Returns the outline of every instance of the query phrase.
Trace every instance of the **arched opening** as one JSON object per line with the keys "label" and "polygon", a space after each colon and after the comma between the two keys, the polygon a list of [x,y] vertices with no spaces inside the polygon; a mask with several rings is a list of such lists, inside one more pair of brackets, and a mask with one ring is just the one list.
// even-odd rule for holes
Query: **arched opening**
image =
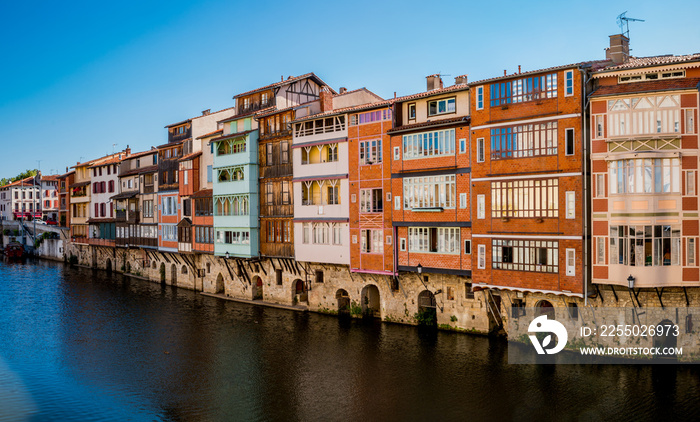
{"label": "arched opening", "polygon": [[263,298],[263,282],[262,280],[259,276],[255,276],[253,279],[252,299],[255,300],[262,300]]}
{"label": "arched opening", "polygon": [[296,294],[300,294],[304,292],[304,284],[302,280],[301,279],[297,279],[294,283],[294,293]]}
{"label": "arched opening", "polygon": [[105,268],[108,273],[111,273],[112,271],[112,264],[111,259],[107,259],[106,263],[106,267]]}
{"label": "arched opening", "polygon": [[655,335],[653,339],[653,344],[655,348],[671,348],[671,354],[664,355],[659,357],[671,358],[676,356],[674,348],[677,346],[677,338],[675,329],[675,325],[672,321],[665,319],[660,322],[655,328]]}
{"label": "arched opening", "polygon": [[130,273],[131,271],[131,267],[130,262],[127,261],[125,266],[126,270],[126,273]]}
{"label": "arched opening", "polygon": [[377,286],[373,285],[368,285],[363,288],[361,295],[361,303],[363,314],[364,316],[380,318],[381,317],[380,310],[380,295]]}
{"label": "arched opening", "polygon": [[546,315],[548,319],[554,319],[555,315],[555,311],[552,303],[546,300],[542,300],[537,302],[535,308],[536,306],[536,316]]}
{"label": "arched opening", "polygon": [[292,283],[291,288],[292,286],[292,303],[295,304],[302,301],[307,301],[307,297],[305,293],[304,282],[300,279],[295,279]]}
{"label": "arched opening", "polygon": [[215,291],[215,293],[219,294],[223,294],[224,292],[224,282],[223,277],[221,273],[219,273],[216,280]]}
{"label": "arched opening", "polygon": [[181,269],[181,273],[183,274],[187,274],[188,272],[187,268],[184,264]]}
{"label": "arched opening", "polygon": [[[164,263],[161,263],[160,268],[160,276],[161,284],[165,284],[166,282],[166,268]],[[155,266],[155,263],[154,264]]]}
{"label": "arched opening", "polygon": [[416,316],[419,325],[430,326],[437,326],[437,311],[436,300],[434,294],[427,290],[423,290],[418,296],[418,312]]}
{"label": "arched opening", "polygon": [[177,286],[177,268],[176,264],[172,264],[171,267],[171,285],[176,286]]}
{"label": "arched opening", "polygon": [[339,315],[346,315],[350,313],[350,299],[349,295],[347,291],[343,289],[339,289],[336,293],[336,295],[338,310]]}

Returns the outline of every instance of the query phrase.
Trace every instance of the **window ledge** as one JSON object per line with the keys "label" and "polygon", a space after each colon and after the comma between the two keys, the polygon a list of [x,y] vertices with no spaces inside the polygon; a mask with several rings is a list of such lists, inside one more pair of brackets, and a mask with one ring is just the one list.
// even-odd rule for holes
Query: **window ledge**
{"label": "window ledge", "polygon": [[411,208],[410,210],[413,212],[443,212],[445,208],[441,207],[426,207],[424,208]]}

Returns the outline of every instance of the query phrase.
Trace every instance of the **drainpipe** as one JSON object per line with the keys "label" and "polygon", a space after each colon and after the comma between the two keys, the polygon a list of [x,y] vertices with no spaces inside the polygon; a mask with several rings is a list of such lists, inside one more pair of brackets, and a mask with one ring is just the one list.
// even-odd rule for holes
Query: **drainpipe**
{"label": "drainpipe", "polygon": [[589,245],[589,188],[588,190],[589,182],[588,158],[589,154],[588,147],[588,132],[587,134],[589,100],[587,96],[586,88],[589,80],[588,75],[588,71],[582,68],[579,68],[582,78],[582,140],[582,165],[583,171],[582,175],[583,201],[583,267],[584,297],[584,306],[588,306],[588,295],[589,267],[593,264],[590,260]]}

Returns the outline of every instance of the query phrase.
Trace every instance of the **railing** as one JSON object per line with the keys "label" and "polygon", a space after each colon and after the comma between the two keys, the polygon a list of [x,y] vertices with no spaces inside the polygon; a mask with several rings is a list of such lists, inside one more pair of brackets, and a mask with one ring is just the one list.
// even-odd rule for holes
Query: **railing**
{"label": "railing", "polygon": [[116,221],[119,222],[138,223],[140,219],[139,217],[139,213],[135,211],[116,210]]}
{"label": "railing", "polygon": [[331,125],[327,126],[325,125],[309,128],[298,129],[295,134],[296,137],[308,136],[326,133],[339,132],[345,130],[345,123],[338,123]]}
{"label": "railing", "polygon": [[251,112],[256,111],[273,106],[275,102],[274,98],[271,98],[264,102],[256,102],[251,104],[247,107],[241,107],[238,111],[237,115],[245,114]]}
{"label": "railing", "polygon": [[143,193],[146,194],[153,193],[154,191],[154,184],[150,184],[152,185],[144,185],[143,189]]}
{"label": "railing", "polygon": [[115,240],[113,239],[88,238],[87,238],[87,243],[91,245],[99,246],[103,246],[114,247],[115,245]]}
{"label": "railing", "polygon": [[260,132],[259,139],[263,140],[266,139],[283,136],[287,136],[291,135],[292,131],[291,128],[289,129],[274,131],[270,131],[269,133],[266,129],[263,134],[262,129]]}
{"label": "railing", "polygon": [[183,133],[179,133],[175,134],[171,132],[168,133],[168,143],[171,143],[179,141],[191,137],[191,128],[186,129]]}

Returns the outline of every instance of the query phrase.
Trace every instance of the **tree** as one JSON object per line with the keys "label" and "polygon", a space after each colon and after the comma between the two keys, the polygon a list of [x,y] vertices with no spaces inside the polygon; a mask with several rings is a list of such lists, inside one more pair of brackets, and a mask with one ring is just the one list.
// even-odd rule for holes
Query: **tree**
{"label": "tree", "polygon": [[39,170],[35,169],[29,169],[12,178],[4,178],[0,179],[0,186],[3,186],[10,183],[29,177],[33,177],[37,175]]}

